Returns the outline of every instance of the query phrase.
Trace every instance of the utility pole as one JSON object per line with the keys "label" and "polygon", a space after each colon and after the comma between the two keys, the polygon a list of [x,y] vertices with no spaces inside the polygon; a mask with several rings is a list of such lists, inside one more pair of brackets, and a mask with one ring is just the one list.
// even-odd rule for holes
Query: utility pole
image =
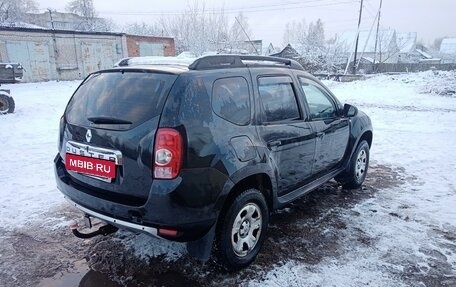
{"label": "utility pole", "polygon": [[[373,64],[375,65],[376,61],[376,57],[378,41],[379,34],[380,18],[381,16],[382,0],[380,0],[380,4],[378,12],[378,19],[376,35],[375,43],[374,54]],[[378,60],[381,61],[381,59]]]}
{"label": "utility pole", "polygon": [[358,32],[356,40],[354,56],[353,73],[354,74],[356,74],[357,70],[357,57],[359,38],[359,34],[361,22],[362,16],[363,4],[363,0],[361,0],[360,3],[359,17],[358,26]]}
{"label": "utility pole", "polygon": [[[55,30],[54,21],[52,15],[52,11],[49,7],[48,9],[49,13],[51,22],[52,32],[52,40],[54,51],[54,57],[56,66],[58,65],[57,61],[59,53],[56,40]],[[57,80],[60,80],[60,71],[61,70],[57,69]]]}
{"label": "utility pole", "polygon": [[53,17],[52,16],[52,12],[50,8],[48,8],[49,13],[50,17],[52,30],[56,29],[55,28],[54,25]]}
{"label": "utility pole", "polygon": [[258,51],[253,43],[250,38],[243,26],[237,17],[235,17],[235,19],[240,26],[242,30],[246,36],[249,41],[250,45],[251,44],[255,51],[257,55],[260,55],[259,51]]}

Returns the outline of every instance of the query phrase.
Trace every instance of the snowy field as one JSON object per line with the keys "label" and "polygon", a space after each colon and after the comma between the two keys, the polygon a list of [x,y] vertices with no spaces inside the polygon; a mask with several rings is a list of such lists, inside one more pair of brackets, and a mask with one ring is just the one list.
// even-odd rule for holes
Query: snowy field
{"label": "snowy field", "polygon": [[[456,94],[456,72],[426,72],[416,74],[377,76],[366,80],[349,83],[325,82],[341,101],[353,104],[371,116],[374,128],[374,138],[371,153],[371,168],[366,187],[357,191],[343,191],[333,182],[318,190],[307,200],[302,200],[275,214],[271,221],[270,234],[258,259],[252,266],[236,274],[223,272],[211,261],[202,267],[187,257],[182,244],[169,243],[142,235],[120,232],[111,237],[86,240],[80,240],[73,237],[66,226],[78,213],[69,207],[55,186],[52,161],[57,152],[57,132],[59,119],[69,98],[79,82],[55,82],[6,85],[2,87],[11,89],[16,103],[16,113],[0,117],[0,200],[0,286],[79,286],[79,282],[96,282],[88,276],[96,271],[95,278],[107,286],[150,284],[168,285],[180,283],[190,285],[314,286],[456,286]],[[87,272],[89,266],[95,271]],[[138,274],[138,265],[143,271]]]}
{"label": "snowy field", "polygon": [[[441,73],[436,75],[429,73],[395,76],[380,76],[369,80],[350,83],[327,83],[341,101],[354,104],[370,116],[374,127],[374,139],[370,157],[373,162],[404,168],[404,177],[412,176],[413,180],[395,188],[382,190],[375,197],[358,204],[350,210],[345,210],[347,230],[361,229],[370,238],[375,238],[377,242],[368,248],[350,244],[351,233],[347,232],[347,252],[339,258],[330,258],[316,266],[311,266],[289,262],[267,274],[266,279],[255,280],[258,286],[411,286],[456,286],[456,96],[438,96],[438,93],[446,93],[448,88],[456,91],[456,73]],[[423,277],[423,281],[415,282],[403,281],[404,268],[413,268],[410,272],[417,273]],[[437,268],[435,261],[439,258],[448,263],[448,268]],[[355,219],[351,215],[353,211],[360,214]]]}

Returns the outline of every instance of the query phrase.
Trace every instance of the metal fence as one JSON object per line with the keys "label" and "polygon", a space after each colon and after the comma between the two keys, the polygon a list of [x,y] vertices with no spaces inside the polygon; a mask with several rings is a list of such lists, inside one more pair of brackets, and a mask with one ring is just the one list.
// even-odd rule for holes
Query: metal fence
{"label": "metal fence", "polygon": [[443,71],[456,70],[456,63],[448,64],[441,64],[419,63],[391,63],[371,64],[361,63],[358,67],[358,72],[367,74],[378,73],[391,73],[414,72],[418,72],[432,70],[441,70]]}

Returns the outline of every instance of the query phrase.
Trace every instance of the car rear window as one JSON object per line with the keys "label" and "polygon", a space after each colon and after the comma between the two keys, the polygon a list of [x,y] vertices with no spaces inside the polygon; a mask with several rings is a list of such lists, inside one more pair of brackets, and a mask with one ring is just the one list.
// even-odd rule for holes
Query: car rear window
{"label": "car rear window", "polygon": [[[160,114],[163,104],[166,95],[177,77],[177,75],[152,73],[148,72],[136,72],[130,71],[126,72],[118,71],[113,72],[108,72],[96,73],[90,76],[78,89],[73,96],[68,105],[66,113],[67,121],[72,124],[82,125],[87,126],[100,124],[100,127],[115,129],[127,129],[138,125]],[[105,122],[97,123],[88,119],[115,119],[117,124],[110,124]],[[129,124],[118,124],[123,122]]]}

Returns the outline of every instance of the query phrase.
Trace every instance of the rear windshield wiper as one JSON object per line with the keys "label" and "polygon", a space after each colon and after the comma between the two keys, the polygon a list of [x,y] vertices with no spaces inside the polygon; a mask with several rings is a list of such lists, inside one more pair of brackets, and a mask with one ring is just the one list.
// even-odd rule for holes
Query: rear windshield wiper
{"label": "rear windshield wiper", "polygon": [[132,122],[126,120],[110,117],[101,116],[97,117],[90,117],[86,119],[95,124],[132,124]]}

